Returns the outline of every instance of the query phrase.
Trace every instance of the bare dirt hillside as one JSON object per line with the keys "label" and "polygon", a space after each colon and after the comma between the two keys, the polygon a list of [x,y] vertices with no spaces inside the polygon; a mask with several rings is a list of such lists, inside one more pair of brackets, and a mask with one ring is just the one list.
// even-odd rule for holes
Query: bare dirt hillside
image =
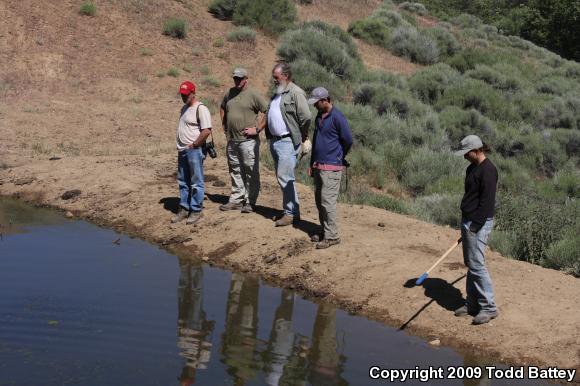
{"label": "bare dirt hillside", "polygon": [[[199,83],[200,94],[210,103],[217,101],[229,84],[229,74],[234,65],[244,65],[251,71],[253,84],[264,91],[275,56],[276,41],[260,34],[256,47],[225,42],[223,46],[218,41],[234,26],[211,17],[206,11],[207,2],[194,0],[101,1],[95,18],[78,15],[79,1],[0,0],[0,193],[71,211],[74,215],[148,239],[191,258],[202,258],[213,264],[233,267],[299,290],[315,298],[330,300],[352,311],[429,338],[439,338],[443,345],[451,345],[511,363],[580,368],[580,283],[577,279],[559,272],[504,258],[496,253],[489,253],[489,264],[496,288],[501,317],[479,328],[469,324],[470,320],[454,318],[452,310],[462,303],[465,282],[460,250],[456,250],[421,288],[410,285],[458,236],[458,231],[369,207],[340,205],[342,245],[317,252],[306,236],[317,218],[313,196],[307,187],[299,186],[304,218],[296,228],[274,228],[271,219],[281,205],[281,196],[272,172],[262,168],[263,186],[256,214],[222,213],[216,207],[227,200],[229,182],[223,148],[224,138],[217,123],[215,137],[221,147],[218,159],[206,161],[207,200],[204,220],[195,228],[167,222],[177,205],[174,136],[180,102],[176,91],[180,81],[189,77]],[[175,15],[188,21],[189,31],[186,40],[176,40],[160,35],[164,19]],[[336,6],[332,17],[342,28],[349,19],[360,17],[356,12],[371,11],[374,6],[364,1],[365,7]],[[307,13],[302,5],[299,14],[322,18],[330,1],[315,1]],[[81,194],[68,200],[61,199],[63,192],[79,188]],[[165,75],[172,66],[180,70],[177,78]]]}

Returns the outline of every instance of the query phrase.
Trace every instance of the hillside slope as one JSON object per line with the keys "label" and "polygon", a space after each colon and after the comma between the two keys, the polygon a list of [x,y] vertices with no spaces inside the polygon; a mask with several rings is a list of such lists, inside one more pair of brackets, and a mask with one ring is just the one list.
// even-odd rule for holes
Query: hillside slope
{"label": "hillside slope", "polygon": [[[100,3],[95,18],[79,16],[77,2],[4,1],[0,3],[0,89],[3,99],[0,110],[0,195],[15,195],[34,202],[72,211],[75,215],[161,244],[177,253],[250,272],[315,297],[332,301],[350,310],[427,337],[441,339],[442,343],[511,363],[580,368],[580,314],[572,300],[580,298],[578,280],[562,273],[507,259],[494,252],[489,255],[501,316],[486,326],[469,326],[469,320],[454,318],[452,310],[460,304],[464,288],[464,270],[458,250],[422,286],[407,288],[458,236],[457,231],[374,208],[340,204],[339,213],[343,244],[325,251],[315,250],[306,237],[317,219],[313,196],[307,187],[298,187],[303,206],[303,220],[297,228],[274,229],[271,219],[281,204],[280,191],[271,172],[265,169],[257,214],[221,213],[216,207],[227,199],[229,182],[223,148],[224,139],[216,123],[215,138],[221,146],[219,158],[206,162],[207,192],[205,219],[195,228],[167,223],[176,205],[174,132],[180,101],[175,89],[183,78],[200,79],[200,94],[214,106],[228,84],[232,66],[244,65],[251,71],[253,84],[264,91],[275,54],[276,41],[260,34],[256,47],[225,42],[222,48],[213,44],[234,27],[230,23],[217,21],[206,12],[206,2],[161,0],[153,2],[111,1]],[[190,30],[186,40],[176,40],[160,35],[164,19],[175,15],[187,20]],[[81,195],[71,200],[60,199],[63,192],[80,188]],[[173,66],[181,70],[179,77],[159,76]],[[223,86],[212,86],[207,76],[218,78]],[[277,256],[271,264],[264,263],[264,257]],[[322,7],[330,2],[316,2],[314,7]]]}

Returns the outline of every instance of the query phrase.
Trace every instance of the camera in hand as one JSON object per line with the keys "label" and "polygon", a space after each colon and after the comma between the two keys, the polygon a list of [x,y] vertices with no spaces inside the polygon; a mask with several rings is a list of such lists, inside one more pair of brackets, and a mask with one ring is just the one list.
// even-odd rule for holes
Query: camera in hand
{"label": "camera in hand", "polygon": [[213,141],[209,141],[204,144],[204,149],[207,154],[212,158],[216,158],[217,156],[217,154]]}

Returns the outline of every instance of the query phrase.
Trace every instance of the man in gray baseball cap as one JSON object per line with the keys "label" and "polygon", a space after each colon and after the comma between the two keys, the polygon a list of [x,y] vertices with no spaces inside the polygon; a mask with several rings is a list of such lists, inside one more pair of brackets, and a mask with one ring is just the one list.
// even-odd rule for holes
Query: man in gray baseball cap
{"label": "man in gray baseball cap", "polygon": [[232,188],[228,203],[221,205],[220,211],[239,210],[243,213],[253,212],[260,189],[259,158],[259,150],[260,144],[259,133],[265,126],[265,113],[268,105],[266,99],[257,91],[248,86],[248,71],[243,68],[235,68],[232,74],[234,86],[227,91],[222,100],[220,108],[220,114],[224,130],[228,139],[227,148],[227,155],[229,172],[231,179]]}
{"label": "man in gray baseball cap", "polygon": [[346,164],[345,158],[353,143],[352,134],[347,120],[339,109],[333,105],[328,90],[323,87],[316,87],[307,102],[315,107],[318,111],[315,121],[315,130],[313,136],[313,145],[308,173],[314,180],[316,205],[319,213],[320,231],[311,235],[311,241],[316,242],[316,249],[324,249],[340,243],[337,216],[337,202],[342,174]]}
{"label": "man in gray baseball cap", "polygon": [[464,195],[460,206],[462,214],[461,228],[464,262],[468,269],[466,284],[466,304],[455,311],[456,316],[474,315],[472,324],[483,324],[498,316],[497,307],[494,298],[494,292],[491,278],[485,264],[485,250],[493,225],[493,220],[498,177],[496,166],[486,157],[485,151],[490,150],[477,135],[468,135],[461,141],[460,148],[455,154],[463,157],[471,163],[466,171]]}

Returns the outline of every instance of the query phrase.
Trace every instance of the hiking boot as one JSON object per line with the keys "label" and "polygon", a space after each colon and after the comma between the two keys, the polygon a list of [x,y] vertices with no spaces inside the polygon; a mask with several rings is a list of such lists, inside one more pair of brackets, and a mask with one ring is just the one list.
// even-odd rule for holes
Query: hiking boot
{"label": "hiking boot", "polygon": [[241,209],[241,212],[244,213],[250,213],[254,212],[254,206],[250,204],[244,204]]}
{"label": "hiking boot", "polygon": [[284,215],[282,217],[275,222],[275,226],[278,227],[290,225],[292,225],[294,221],[294,216]]}
{"label": "hiking boot", "polygon": [[477,325],[488,323],[491,319],[493,319],[497,317],[499,313],[497,311],[491,312],[480,311],[472,320],[472,324]]}
{"label": "hiking boot", "polygon": [[188,218],[186,222],[186,225],[193,225],[199,222],[203,216],[203,213],[201,212],[192,212]]}
{"label": "hiking boot", "polygon": [[180,207],[177,213],[174,217],[171,218],[171,223],[177,223],[189,217],[189,211],[182,207]]}
{"label": "hiking boot", "polygon": [[312,234],[310,237],[310,241],[315,243],[319,242],[324,238],[319,234]]}
{"label": "hiking boot", "polygon": [[321,241],[316,244],[316,249],[325,249],[329,247],[340,243],[340,238],[336,238],[338,239],[325,239]]}
{"label": "hiking boot", "polygon": [[237,210],[242,209],[242,203],[237,203],[229,202],[226,204],[220,205],[219,208],[222,211]]}

